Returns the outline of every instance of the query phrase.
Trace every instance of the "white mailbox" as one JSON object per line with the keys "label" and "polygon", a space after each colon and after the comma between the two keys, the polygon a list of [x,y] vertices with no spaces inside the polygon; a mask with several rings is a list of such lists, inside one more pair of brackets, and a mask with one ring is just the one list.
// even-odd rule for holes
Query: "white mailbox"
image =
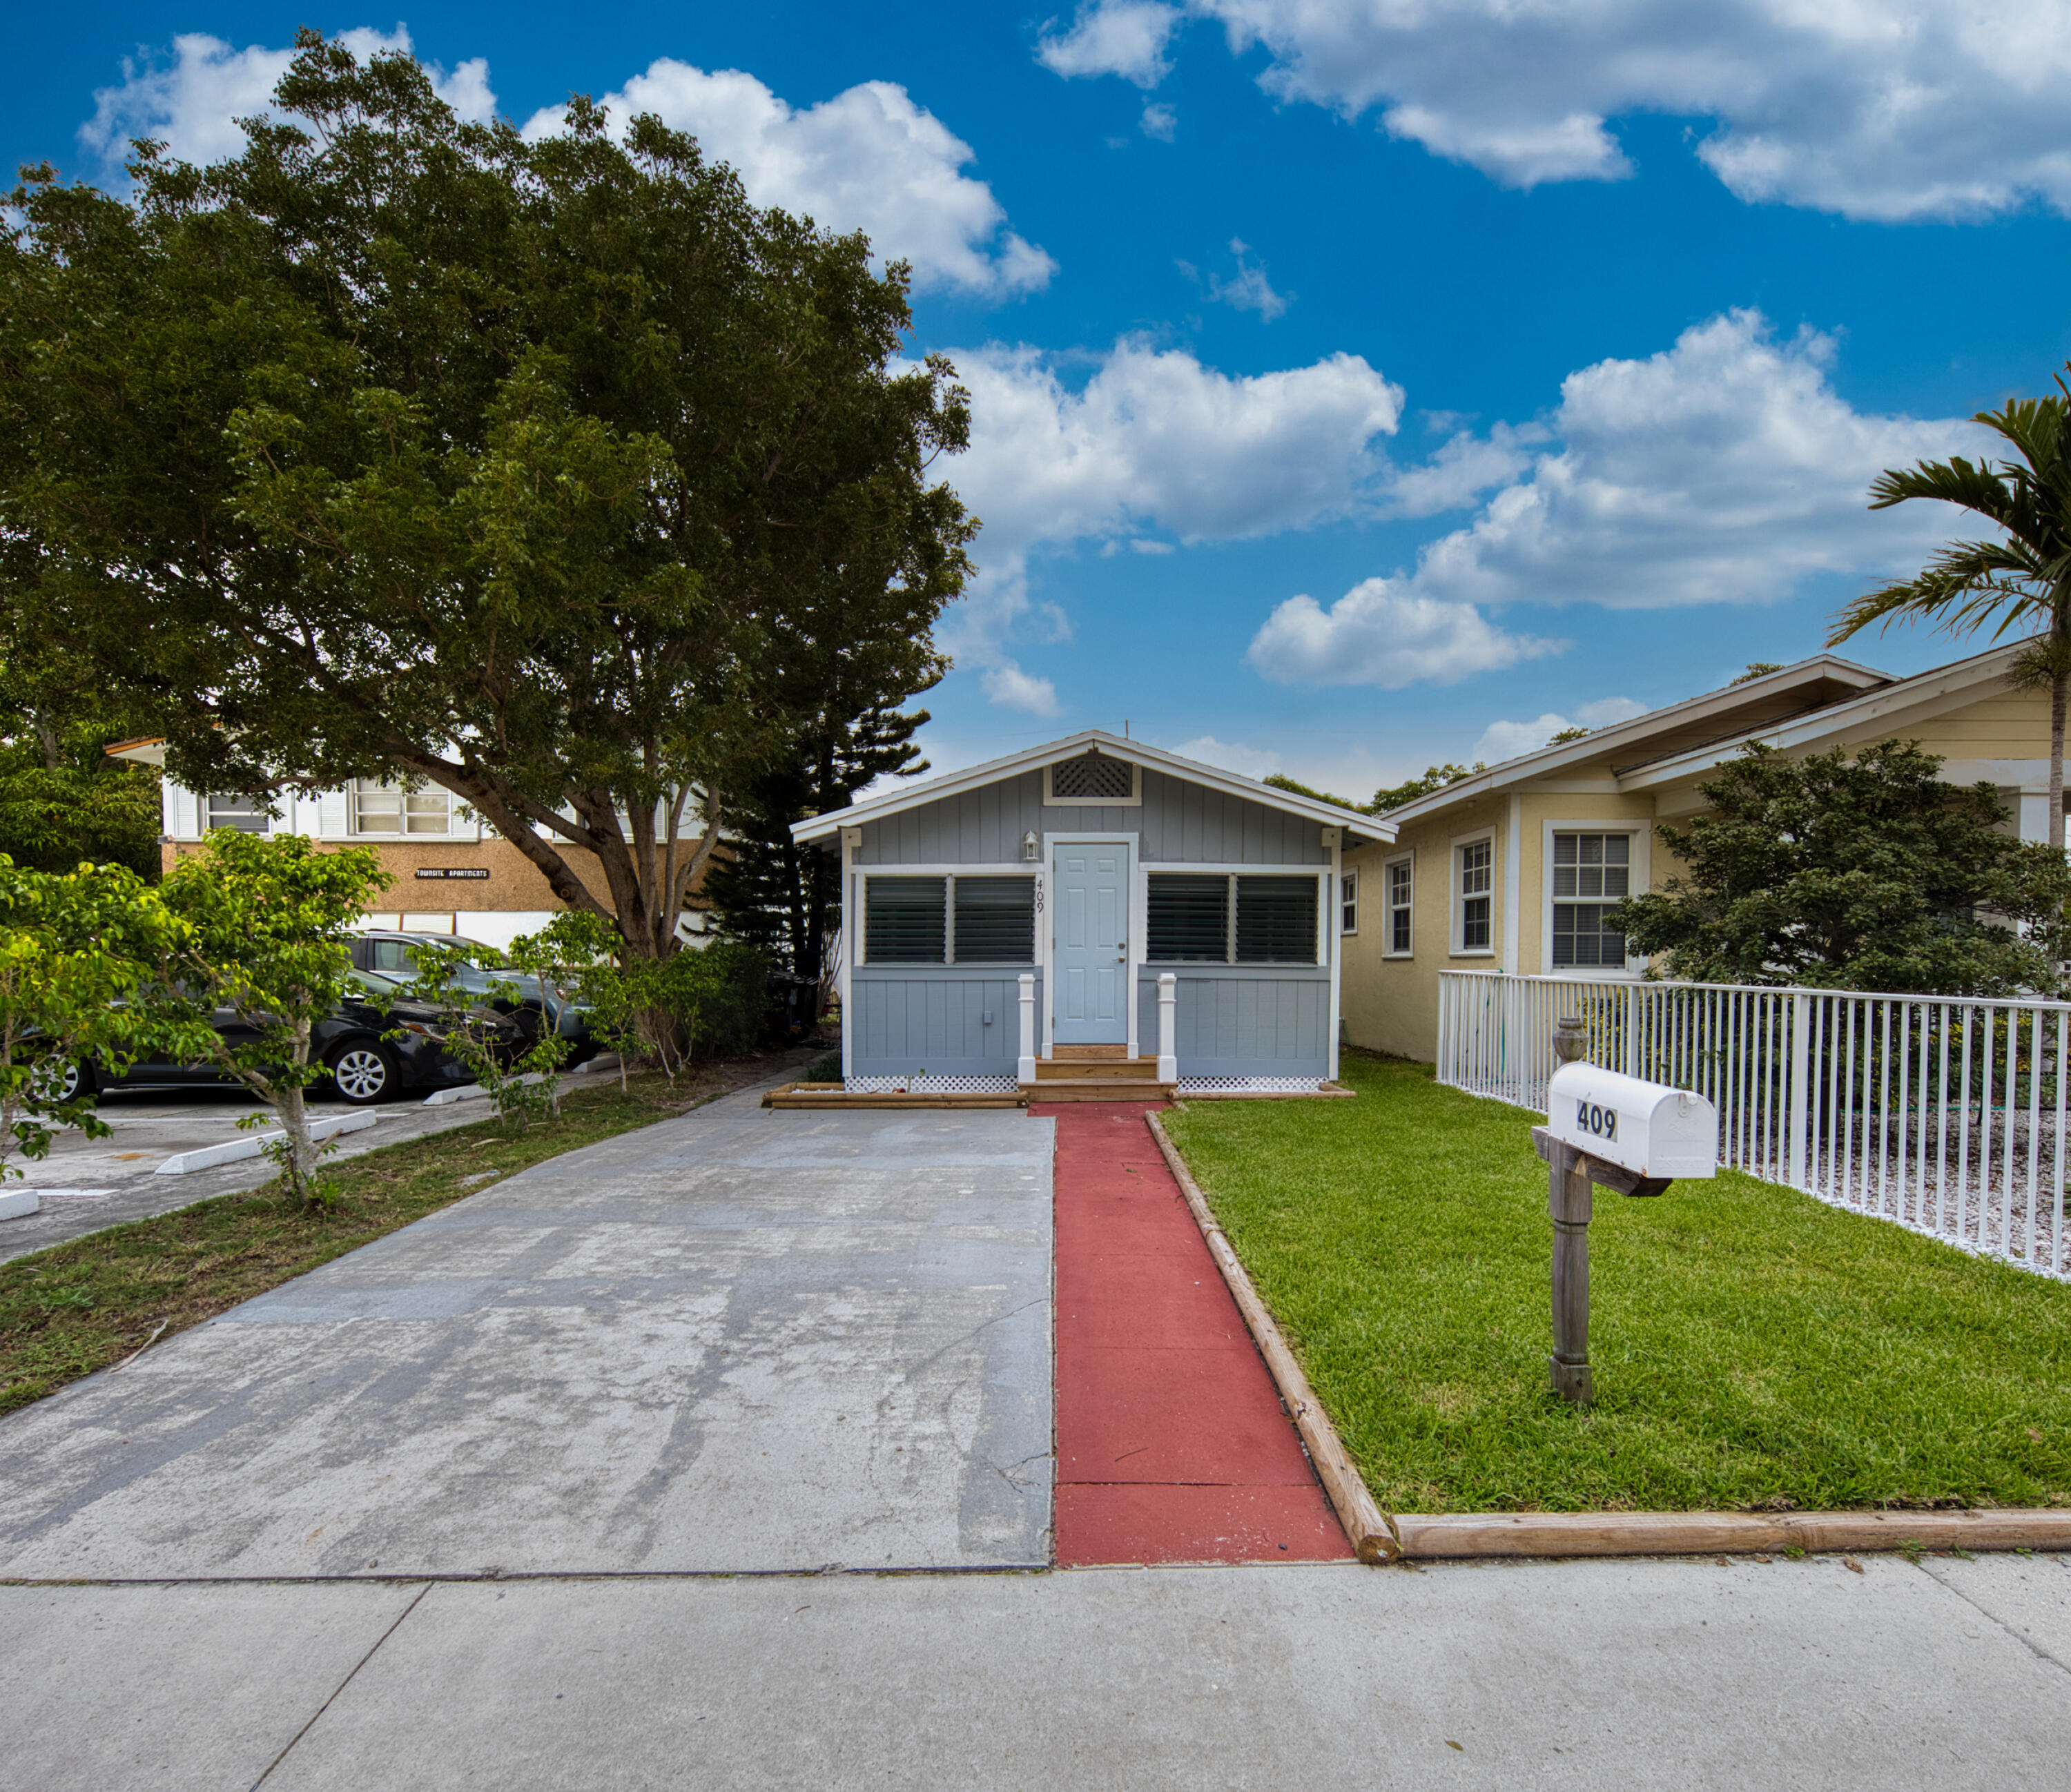
{"label": "white mailbox", "polygon": [[1601,1162],[1615,1165],[1650,1179],[1709,1179],[1716,1172],[1718,1117],[1713,1104],[1696,1093],[1578,1062],[1556,1068],[1548,1083],[1548,1130],[1557,1140]]}

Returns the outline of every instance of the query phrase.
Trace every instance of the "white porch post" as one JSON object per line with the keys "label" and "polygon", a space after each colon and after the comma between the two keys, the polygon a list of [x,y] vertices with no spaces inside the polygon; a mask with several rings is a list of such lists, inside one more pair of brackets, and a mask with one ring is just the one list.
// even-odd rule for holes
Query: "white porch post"
{"label": "white porch post", "polygon": [[1170,972],[1159,974],[1157,980],[1159,1011],[1159,1045],[1156,1079],[1162,1083],[1176,1083],[1178,1074],[1175,1051],[1176,975]]}
{"label": "white porch post", "polygon": [[1023,973],[1018,978],[1019,1030],[1019,1034],[1018,1081],[1025,1085],[1035,1082],[1036,1076],[1035,975]]}

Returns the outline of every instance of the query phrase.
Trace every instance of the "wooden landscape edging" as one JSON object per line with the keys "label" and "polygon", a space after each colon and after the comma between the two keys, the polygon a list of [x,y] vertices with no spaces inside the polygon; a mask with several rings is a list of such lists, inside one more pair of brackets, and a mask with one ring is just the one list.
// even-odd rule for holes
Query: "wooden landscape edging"
{"label": "wooden landscape edging", "polygon": [[1273,1379],[1336,1515],[1361,1562],[1377,1564],[1391,1561],[1401,1553],[1400,1544],[1306,1382],[1304,1373],[1217,1223],[1183,1161],[1154,1113],[1144,1117]]}
{"label": "wooden landscape edging", "polygon": [[1145,1118],[1274,1380],[1335,1510],[1361,1562],[1374,1564],[1418,1559],[1646,1556],[1966,1549],[2071,1551],[2071,1509],[1860,1510],[1765,1513],[1692,1511],[1385,1515],[1377,1505],[1194,1179],[1154,1113]]}

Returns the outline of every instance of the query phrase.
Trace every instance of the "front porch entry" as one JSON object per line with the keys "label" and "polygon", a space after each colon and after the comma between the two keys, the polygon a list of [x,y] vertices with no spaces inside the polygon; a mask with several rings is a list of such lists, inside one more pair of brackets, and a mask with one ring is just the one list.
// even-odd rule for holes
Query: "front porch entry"
{"label": "front porch entry", "polygon": [[1055,1047],[1097,1046],[1126,1048],[1130,1037],[1129,1000],[1133,990],[1128,937],[1132,848],[1126,842],[1053,842],[1051,885],[1052,946],[1050,986],[1052,992],[1052,1040]]}

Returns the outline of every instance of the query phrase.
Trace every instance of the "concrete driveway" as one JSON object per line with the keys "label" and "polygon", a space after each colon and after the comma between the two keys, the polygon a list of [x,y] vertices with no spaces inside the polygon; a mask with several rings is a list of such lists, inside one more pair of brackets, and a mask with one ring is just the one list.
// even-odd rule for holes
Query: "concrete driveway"
{"label": "concrete driveway", "polygon": [[0,1422],[0,1577],[240,1578],[1000,1566],[1048,1561],[1051,1501],[1051,1122],[1016,1113],[826,1113],[765,1112],[751,1093],[558,1158],[495,1186]]}

